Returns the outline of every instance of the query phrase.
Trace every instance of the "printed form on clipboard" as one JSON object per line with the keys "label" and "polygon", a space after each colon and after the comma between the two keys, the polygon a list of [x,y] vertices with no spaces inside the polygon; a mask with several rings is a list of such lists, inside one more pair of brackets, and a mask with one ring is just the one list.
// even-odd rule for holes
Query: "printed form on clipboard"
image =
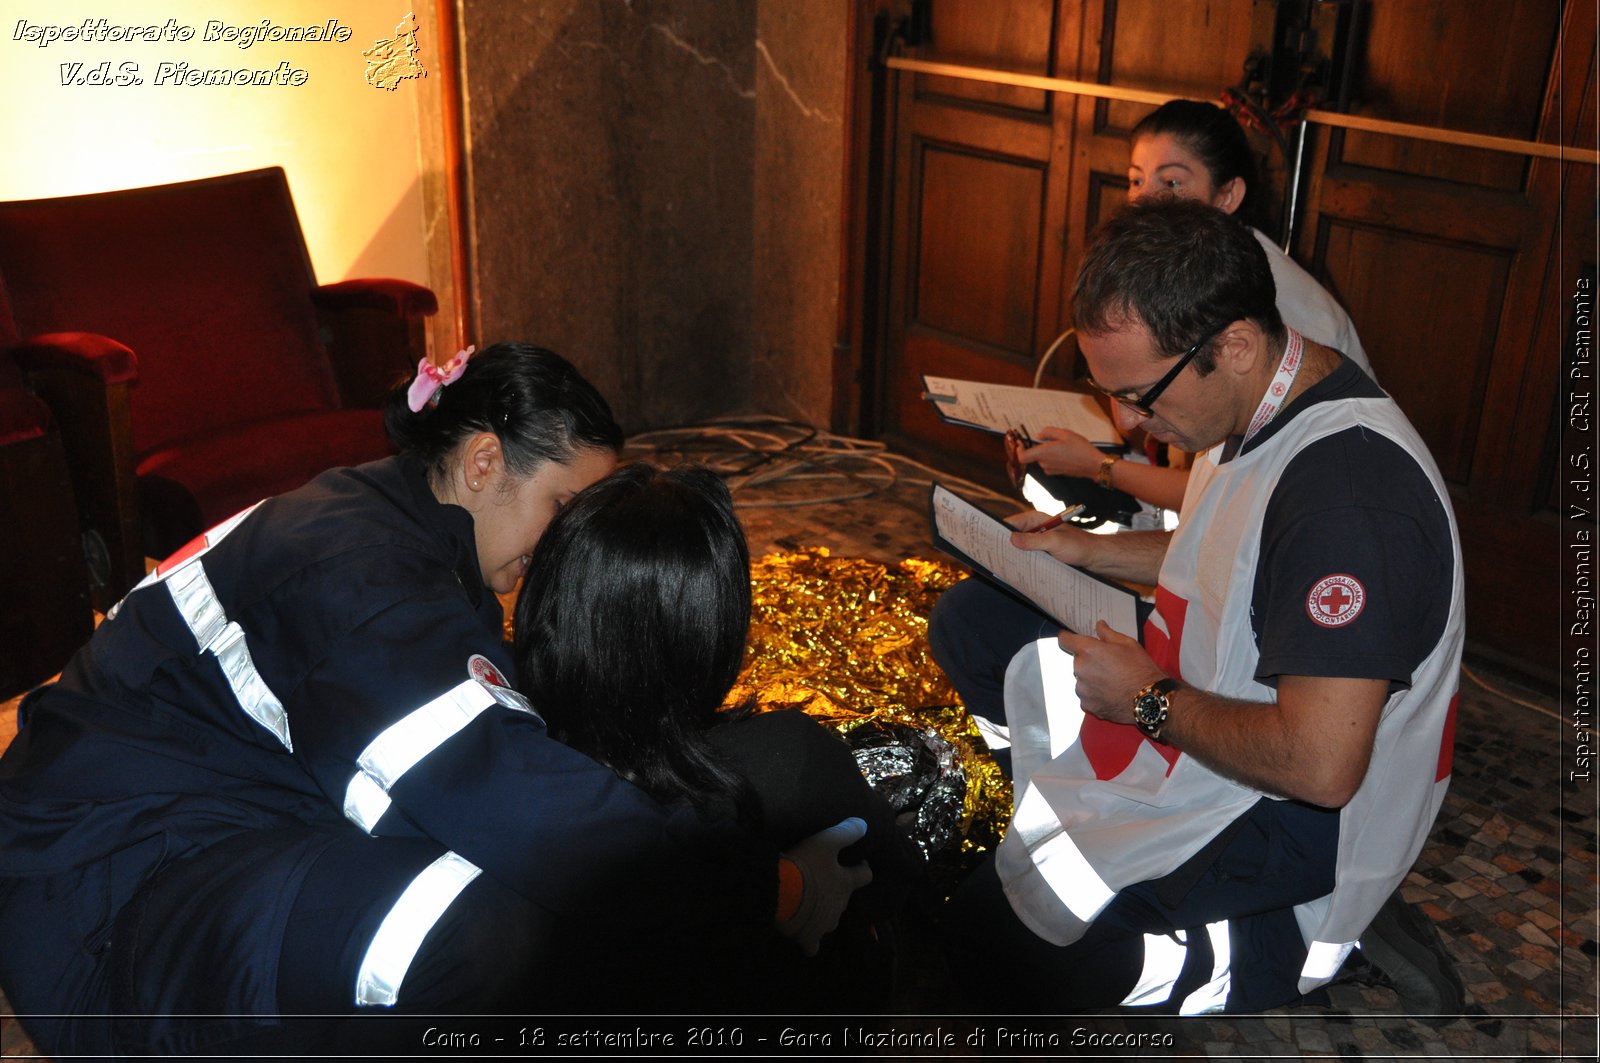
{"label": "printed form on clipboard", "polygon": [[930,515],[935,544],[1032,604],[1069,629],[1082,634],[1094,634],[1096,621],[1104,619],[1113,629],[1139,640],[1141,621],[1150,608],[1133,591],[1065,563],[1044,552],[1018,549],[1009,542],[1013,529],[937,483],[930,492]]}
{"label": "printed form on clipboard", "polygon": [[986,383],[923,375],[923,394],[943,421],[1001,434],[1013,429],[1023,431],[1030,425],[1035,429],[1051,426],[1071,429],[1096,444],[1121,445],[1124,439],[1094,397],[1077,392]]}

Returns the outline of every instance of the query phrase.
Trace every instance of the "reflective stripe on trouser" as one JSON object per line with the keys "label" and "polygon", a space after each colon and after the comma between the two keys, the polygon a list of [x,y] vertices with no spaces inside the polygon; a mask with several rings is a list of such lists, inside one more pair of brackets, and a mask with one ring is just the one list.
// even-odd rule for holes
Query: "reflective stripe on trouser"
{"label": "reflective stripe on trouser", "polygon": [[1038,642],[1038,657],[1049,742],[1049,755],[1051,759],[1059,757],[1077,741],[1085,716],[1077,696],[1074,657],[1062,651],[1055,638]]}
{"label": "reflective stripe on trouser", "polygon": [[408,771],[493,704],[499,704],[507,708],[532,713],[525,698],[514,691],[476,679],[467,680],[417,708],[376,736],[357,759],[359,769],[348,782],[343,810],[346,817],[370,834],[390,805],[389,789]]}
{"label": "reflective stripe on trouser", "polygon": [[197,555],[163,578],[171,597],[195,638],[201,653],[211,652],[217,659],[232,692],[244,712],[275,735],[288,750],[293,749],[286,712],[280,700],[261,677],[250,654],[244,632],[236,622],[229,620]]}
{"label": "reflective stripe on trouser", "polygon": [[482,872],[479,868],[453,852],[447,852],[417,874],[408,885],[385,916],[370,942],[357,973],[354,996],[356,1005],[392,1006],[398,1002],[400,986],[424,939],[457,897]]}
{"label": "reflective stripe on trouser", "polygon": [[[1179,930],[1175,935],[1144,934],[1144,963],[1138,983],[1121,1002],[1121,1006],[1147,1006],[1163,1003],[1169,999],[1183,971],[1188,955],[1187,934]],[[1226,920],[1207,924],[1205,929],[1212,948],[1213,961],[1210,976],[1206,983],[1187,995],[1180,1006],[1179,1015],[1194,1015],[1223,1010],[1231,984],[1229,926]]]}
{"label": "reflective stripe on trouser", "polygon": [[1301,973],[1302,978],[1324,983],[1332,979],[1356,945],[1356,942],[1336,943],[1313,941],[1310,946]]}
{"label": "reflective stripe on trouser", "polygon": [[1035,786],[1030,783],[1017,806],[1011,827],[1026,845],[1030,858],[1056,895],[1076,917],[1086,923],[1092,921],[1115,896],[1065,830],[1048,801]]}

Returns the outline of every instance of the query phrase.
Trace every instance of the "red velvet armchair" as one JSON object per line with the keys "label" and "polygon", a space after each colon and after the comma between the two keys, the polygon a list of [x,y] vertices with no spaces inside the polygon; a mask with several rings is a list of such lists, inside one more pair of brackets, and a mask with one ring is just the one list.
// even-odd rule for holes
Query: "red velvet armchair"
{"label": "red velvet armchair", "polygon": [[411,370],[424,351],[423,319],[438,307],[430,290],[401,280],[360,280],[317,286],[283,169],[271,168],[207,179],[91,195],[0,203],[0,286],[9,296],[18,335],[10,350],[32,389],[52,407],[65,439],[98,602],[113,601],[144,574],[143,557],[164,557],[206,528],[262,498],[294,488],[325,468],[370,460],[390,452],[376,405],[388,387]]}

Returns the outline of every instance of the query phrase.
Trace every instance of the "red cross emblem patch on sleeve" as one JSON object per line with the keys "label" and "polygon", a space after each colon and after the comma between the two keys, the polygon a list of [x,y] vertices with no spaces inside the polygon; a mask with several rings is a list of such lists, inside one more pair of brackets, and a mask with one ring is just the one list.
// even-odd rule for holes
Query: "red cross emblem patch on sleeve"
{"label": "red cross emblem patch on sleeve", "polygon": [[1365,590],[1360,581],[1346,574],[1336,574],[1325,577],[1313,586],[1306,601],[1307,613],[1316,624],[1326,627],[1341,627],[1353,621],[1362,613],[1365,602]]}
{"label": "red cross emblem patch on sleeve", "polygon": [[469,676],[473,679],[499,687],[510,687],[494,664],[481,654],[474,654],[469,657],[468,666]]}

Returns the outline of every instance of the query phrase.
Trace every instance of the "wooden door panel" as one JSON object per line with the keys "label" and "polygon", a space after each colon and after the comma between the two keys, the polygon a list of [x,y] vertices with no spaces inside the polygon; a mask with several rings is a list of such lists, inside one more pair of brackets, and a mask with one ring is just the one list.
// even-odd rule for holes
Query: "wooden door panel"
{"label": "wooden door panel", "polygon": [[[1318,256],[1334,290],[1358,325],[1366,348],[1384,388],[1400,403],[1432,452],[1448,484],[1467,489],[1477,440],[1478,414],[1487,385],[1513,249],[1486,248],[1438,238],[1427,233],[1355,223],[1324,215]],[[1419,313],[1419,308],[1449,311]]]}
{"label": "wooden door panel", "polygon": [[[1450,184],[1394,178],[1372,171],[1332,165],[1315,174],[1316,200],[1313,213],[1360,218],[1392,228],[1445,225],[1454,239],[1466,244],[1495,245],[1520,243],[1532,237],[1536,229],[1549,226],[1551,220],[1536,209],[1527,197]],[[1336,155],[1341,131],[1333,131],[1329,156]],[[1314,263],[1315,251],[1308,252]],[[1362,321],[1353,317],[1360,329]]]}
{"label": "wooden door panel", "polygon": [[[1221,87],[1238,82],[1244,60],[1251,50],[1256,28],[1252,5],[1226,2],[1174,3],[1169,0],[1115,0],[1104,5],[1106,24],[1098,67],[1100,80],[1112,84],[1132,86],[1179,95],[1197,94],[1214,99]],[[1121,138],[1154,107],[1120,101],[1100,101],[1096,106],[1096,131]]]}
{"label": "wooden door panel", "polygon": [[[1350,111],[1366,116],[1505,137],[1532,138],[1537,134],[1548,72],[1561,21],[1561,0],[1500,0],[1472,15],[1459,0],[1374,0],[1364,43],[1359,92]],[[1523,156],[1353,131],[1344,138],[1335,162],[1511,191],[1521,189],[1528,167]]]}
{"label": "wooden door panel", "polygon": [[[1051,73],[1054,9],[1053,0],[1016,0],[999,5],[990,0],[938,0],[932,19],[932,32],[926,57],[938,61],[1047,76]],[[919,74],[914,81],[918,96],[944,97],[1043,115],[1053,103],[1050,93],[1040,90]]]}
{"label": "wooden door panel", "polygon": [[1085,205],[1084,227],[1091,232],[1101,221],[1127,204],[1128,182],[1124,173],[1113,174],[1095,172],[1090,174]]}
{"label": "wooden door panel", "polygon": [[981,156],[926,144],[921,151],[914,302],[910,320],[1027,358],[1033,346],[1033,323],[1036,306],[1044,183],[1044,167],[1035,161]]}
{"label": "wooden door panel", "polygon": [[908,138],[920,142],[939,142],[991,154],[1014,156],[1042,162],[1047,159],[1051,149],[1052,134],[1050,125],[1031,121],[996,121],[994,115],[947,105],[947,100],[919,106],[907,129]]}

